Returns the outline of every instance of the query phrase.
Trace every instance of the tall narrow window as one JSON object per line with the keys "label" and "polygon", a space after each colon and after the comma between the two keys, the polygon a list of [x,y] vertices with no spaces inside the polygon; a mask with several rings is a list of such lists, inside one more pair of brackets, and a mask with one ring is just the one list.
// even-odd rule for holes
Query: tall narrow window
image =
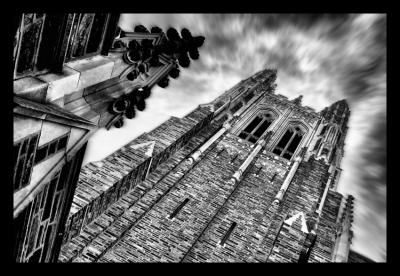
{"label": "tall narrow window", "polygon": [[320,136],[324,135],[327,129],[327,125],[325,125],[322,129],[320,133]]}
{"label": "tall narrow window", "polygon": [[244,103],[240,102],[236,104],[230,111],[232,114],[239,110],[243,105],[243,104]]}
{"label": "tall narrow window", "polygon": [[299,127],[294,128],[290,127],[285,133],[273,151],[276,154],[283,157],[283,158],[290,159],[293,155],[301,141],[303,134],[300,129]]}
{"label": "tall narrow window", "polygon": [[230,236],[237,224],[236,222],[233,222],[228,230],[222,239],[219,244],[222,246],[224,245],[229,238]]}
{"label": "tall narrow window", "polygon": [[173,219],[185,205],[186,205],[189,200],[187,197],[174,211],[169,217],[169,219]]}
{"label": "tall narrow window", "polygon": [[250,101],[254,96],[254,92],[253,91],[249,93],[244,97],[244,100],[246,103]]}
{"label": "tall narrow window", "polygon": [[321,138],[319,138],[316,143],[313,150],[316,151],[317,151],[319,147],[321,142]]}
{"label": "tall narrow window", "polygon": [[73,13],[69,14],[65,13],[25,13],[20,16],[14,39],[14,77],[19,78],[29,75],[36,75],[48,72],[50,70],[60,70],[63,63],[74,59],[92,56],[100,53],[106,55],[111,44],[114,39],[115,28],[117,27],[118,14],[96,13]]}
{"label": "tall narrow window", "polygon": [[251,122],[239,135],[239,137],[245,140],[247,140],[253,143],[256,143],[257,141],[268,128],[271,124],[273,120],[272,116],[269,114],[263,114],[265,115],[260,115],[254,118]]}
{"label": "tall narrow window", "polygon": [[24,187],[29,184],[32,169],[34,161],[35,152],[37,147],[37,143],[39,135],[40,134],[36,133],[35,134],[28,136],[23,141],[17,142],[14,146],[14,191]]}
{"label": "tall narrow window", "polygon": [[54,140],[39,147],[36,153],[35,164],[36,164],[46,159],[52,155],[60,151],[65,150],[67,143],[69,135],[69,133],[57,138]]}
{"label": "tall narrow window", "polygon": [[72,59],[99,53],[101,49],[102,43],[106,28],[108,16],[108,14],[102,13],[98,13],[94,14],[90,13],[84,13],[80,14],[73,14],[72,25],[71,38],[69,42],[66,59],[67,62]]}

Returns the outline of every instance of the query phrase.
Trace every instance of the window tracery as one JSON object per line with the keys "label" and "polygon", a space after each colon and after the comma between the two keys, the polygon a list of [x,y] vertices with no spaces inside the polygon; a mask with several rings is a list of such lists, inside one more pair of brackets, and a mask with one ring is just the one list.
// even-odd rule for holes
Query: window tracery
{"label": "window tracery", "polygon": [[257,116],[244,128],[239,135],[239,137],[250,142],[254,143],[258,142],[257,141],[268,128],[270,126],[274,119],[271,114],[267,113],[268,114],[261,114]]}
{"label": "window tracery", "polygon": [[289,159],[291,158],[299,145],[304,135],[303,131],[297,126],[296,127],[292,126],[287,129],[287,130],[273,150],[273,153],[278,155],[284,158]]}

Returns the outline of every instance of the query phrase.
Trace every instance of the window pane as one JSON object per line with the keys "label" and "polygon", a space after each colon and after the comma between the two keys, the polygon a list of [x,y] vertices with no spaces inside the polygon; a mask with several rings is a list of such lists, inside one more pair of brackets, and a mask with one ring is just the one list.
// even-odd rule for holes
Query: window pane
{"label": "window pane", "polygon": [[[75,35],[76,37],[77,30],[80,20],[80,14],[76,13],[78,14],[74,14],[73,20],[70,37],[68,43],[67,56],[66,61],[67,61],[72,58],[73,49],[74,45]],[[70,21],[70,16],[69,19]],[[72,17],[72,14],[71,15]]]}
{"label": "window pane", "polygon": [[34,247],[36,239],[36,235],[38,230],[39,223],[38,218],[38,216],[35,216],[30,226],[31,227],[27,226],[31,229],[31,231],[29,237],[27,251],[26,255],[29,255],[32,251]]}
{"label": "window pane", "polygon": [[105,29],[105,25],[107,17],[107,14],[103,13],[101,14],[96,14],[94,20],[91,31],[88,44],[86,53],[90,53],[95,52],[99,50],[103,35]]}
{"label": "window pane", "polygon": [[241,132],[239,135],[240,138],[245,139],[246,139],[248,134],[244,132]]}
{"label": "window pane", "polygon": [[47,183],[43,189],[43,193],[40,205],[40,208],[43,208],[46,197],[47,195],[48,185]]}
{"label": "window pane", "polygon": [[315,145],[314,150],[313,148],[314,151],[317,150],[321,142],[321,138],[320,140],[319,138]]}
{"label": "window pane", "polygon": [[325,131],[326,133],[327,127],[328,126],[324,126],[320,133],[320,135],[324,135]]}
{"label": "window pane", "polygon": [[13,159],[14,157],[13,162],[14,166],[13,167],[15,172],[16,168],[16,164],[17,165],[19,150],[20,144],[19,142],[18,144],[14,145],[13,150]]}
{"label": "window pane", "polygon": [[38,235],[36,241],[36,246],[37,248],[40,244],[41,239],[43,231],[44,226],[42,226],[44,225],[40,226]]}
{"label": "window pane", "polygon": [[230,111],[232,113],[234,113],[240,109],[243,105],[243,104],[244,103],[240,102],[234,106]]}
{"label": "window pane", "polygon": [[261,124],[260,128],[259,126],[258,128],[254,134],[255,136],[260,137],[267,129],[271,123],[270,121],[266,120]]}
{"label": "window pane", "polygon": [[252,92],[250,93],[244,97],[244,99],[246,103],[250,101],[250,99],[252,99],[254,95],[254,93]]}
{"label": "window pane", "polygon": [[293,134],[293,131],[289,129],[288,129],[284,135],[281,139],[277,146],[278,147],[283,148],[281,149],[285,148],[286,145],[289,141]]}
{"label": "window pane", "polygon": [[42,32],[42,37],[39,50],[37,64],[37,69],[41,70],[52,67],[55,57],[56,53],[55,51],[58,46],[59,38],[65,34],[60,32],[60,27],[61,29],[64,17],[62,14],[47,13]]}
{"label": "window pane", "polygon": [[297,148],[302,138],[303,137],[299,134],[296,134],[291,143],[287,149],[287,151],[291,152],[293,154]]}
{"label": "window pane", "polygon": [[60,204],[58,204],[60,196],[60,194],[57,194],[53,203],[52,209],[51,211],[50,222],[54,222],[54,218],[56,217],[56,214],[58,210],[58,205]]}
{"label": "window pane", "polygon": [[85,55],[85,48],[87,43],[90,30],[90,26],[94,17],[94,14],[83,14],[79,23],[79,25],[74,40],[73,57],[79,57]]}
{"label": "window pane", "polygon": [[42,250],[41,248],[37,250],[36,250],[33,255],[29,258],[28,263],[38,263],[39,261]]}
{"label": "window pane", "polygon": [[17,169],[15,177],[14,186],[14,190],[18,190],[20,188],[20,184],[21,180],[23,167],[24,163],[24,158],[20,158],[19,160]]}
{"label": "window pane", "polygon": [[256,143],[258,139],[257,139],[253,136],[251,136],[248,141],[253,142],[251,143]]}
{"label": "window pane", "polygon": [[254,130],[257,125],[262,121],[262,118],[258,116],[257,117],[243,130],[249,133],[253,130]]}
{"label": "window pane", "polygon": [[38,149],[36,153],[35,162],[36,163],[40,162],[41,161],[46,158],[47,152],[47,148],[49,147],[45,146],[43,147]]}
{"label": "window pane", "polygon": [[33,70],[35,53],[36,53],[38,41],[39,40],[41,28],[43,20],[41,19],[31,24],[24,28],[22,37],[19,57],[18,61],[17,72],[22,73],[26,71]]}
{"label": "window pane", "polygon": [[277,147],[273,150],[274,155],[275,154],[280,155],[282,151],[282,149]]}
{"label": "window pane", "polygon": [[24,25],[28,25],[32,23],[34,15],[33,13],[25,13],[24,16]]}
{"label": "window pane", "polygon": [[48,154],[46,155],[50,156],[50,155],[55,153],[56,152],[57,144],[58,140],[57,140],[53,142],[49,145],[49,147]]}
{"label": "window pane", "polygon": [[55,187],[57,183],[58,177],[55,177],[50,183],[47,195],[46,200],[45,206],[43,214],[42,221],[46,220],[49,217],[52,204]]}
{"label": "window pane", "polygon": [[50,238],[52,230],[52,225],[49,225],[46,232],[45,240],[43,250],[43,254],[41,259],[42,263],[44,261],[46,261],[46,256],[48,251],[50,240]]}
{"label": "window pane", "polygon": [[38,135],[36,135],[32,137],[31,138],[29,142],[29,144],[28,153],[30,154],[35,152],[36,144],[37,143]]}
{"label": "window pane", "polygon": [[21,187],[24,187],[29,184],[30,177],[31,175],[32,167],[34,160],[34,152],[28,154],[25,167],[23,174],[22,183],[21,182]]}
{"label": "window pane", "polygon": [[290,159],[292,155],[290,152],[286,151],[283,155],[283,158]]}
{"label": "window pane", "polygon": [[28,146],[29,139],[28,138],[23,141],[21,150],[20,155],[26,154],[27,150],[27,146]]}
{"label": "window pane", "polygon": [[67,144],[68,138],[68,136],[65,136],[63,137],[59,140],[58,147],[57,151],[65,148]]}

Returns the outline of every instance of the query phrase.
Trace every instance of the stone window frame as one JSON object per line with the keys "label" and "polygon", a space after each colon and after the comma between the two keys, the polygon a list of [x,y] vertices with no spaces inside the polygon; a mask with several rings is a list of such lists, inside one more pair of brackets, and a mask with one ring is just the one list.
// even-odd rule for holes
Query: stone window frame
{"label": "stone window frame", "polygon": [[[110,18],[110,14],[104,13],[75,13],[71,14],[68,14],[68,24],[70,21],[71,29],[70,38],[68,42],[66,54],[65,58],[65,62],[73,61],[79,59],[86,58],[100,54],[103,45],[107,30],[107,26]],[[81,26],[82,20],[84,16],[93,16],[89,20],[89,25],[88,27],[89,31],[89,35],[87,35],[84,42],[83,41],[84,47],[83,53],[80,53],[74,57],[72,51],[76,49],[76,38],[78,34],[79,30],[79,26]],[[94,33],[92,30],[95,20],[101,16],[105,16],[103,24],[101,27],[101,33],[99,37],[100,41],[97,45],[97,49],[93,51],[88,52],[89,43],[90,43]],[[73,27],[78,26],[75,28]]]}
{"label": "stone window frame", "polygon": [[[34,165],[36,165],[44,161],[50,157],[67,148],[70,134],[70,132],[68,132],[48,142],[43,145],[37,147],[35,159],[34,161]],[[45,155],[41,157],[37,157],[40,155],[36,154],[40,151],[45,151]],[[49,153],[51,145],[52,146],[54,145],[55,148],[54,151]],[[62,144],[60,146],[60,143],[64,143]]]}
{"label": "stone window frame", "polygon": [[[15,34],[13,54],[14,74],[14,80],[30,76],[35,76],[45,74],[51,72],[61,72],[63,68],[64,63],[80,59],[83,59],[98,55],[108,55],[108,52],[114,40],[117,29],[117,25],[119,18],[119,14],[109,13],[94,13],[89,27],[93,26],[95,19],[105,15],[101,29],[100,42],[98,43],[96,51],[90,53],[86,53],[87,47],[92,37],[97,41],[100,38],[92,33],[86,36],[85,54],[72,57],[67,55],[71,52],[71,47],[75,34],[73,30],[76,15],[78,15],[78,21],[80,21],[80,16],[84,13],[60,13],[62,14],[51,13],[33,14],[23,13],[16,16],[14,22],[14,30]],[[20,48],[24,41],[23,39],[26,31],[34,25],[41,23],[39,33],[35,35],[34,43],[30,38],[25,41],[30,41],[33,54],[28,69],[17,72],[20,60],[20,54],[27,52]],[[28,18],[33,18],[28,26]],[[40,66],[37,65],[41,59]],[[25,65],[21,65],[23,69]]]}
{"label": "stone window frame", "polygon": [[[309,129],[303,122],[299,121],[295,120],[297,121],[289,121],[279,132],[278,136],[273,139],[273,143],[270,148],[271,153],[286,159],[290,161],[291,160],[296,156],[306,141],[307,138],[309,133]],[[279,154],[274,153],[274,151],[277,146],[289,128],[296,128],[296,127],[300,129],[301,130],[303,134],[301,139],[292,155],[291,155],[289,159],[288,159],[282,156],[286,153],[285,152],[284,150]],[[290,145],[291,141],[294,137],[296,133],[294,133],[291,138],[291,139],[285,146],[286,150]]]}
{"label": "stone window frame", "polygon": [[237,223],[236,222],[232,222],[226,233],[224,235],[221,240],[218,244],[220,246],[224,247],[229,238],[235,229],[237,225]]}
{"label": "stone window frame", "polygon": [[[22,248],[20,249],[21,261],[25,262],[28,261],[41,262],[46,261],[47,257],[51,254],[50,252],[53,245],[62,209],[67,187],[64,182],[66,181],[66,174],[70,167],[64,165],[61,170],[57,171],[51,179],[44,184],[42,189],[35,197],[25,210],[20,215],[25,213],[25,229],[22,234],[21,239],[21,244]],[[38,226],[33,229],[33,224]]]}
{"label": "stone window frame", "polygon": [[[40,137],[40,131],[31,134],[21,139],[14,143],[14,159],[13,161],[14,165],[13,178],[13,182],[14,192],[15,192],[25,187],[29,184],[32,170],[35,164],[36,153]],[[23,177],[27,174],[27,178]]]}
{"label": "stone window frame", "polygon": [[[19,16],[18,21],[19,22],[15,22],[17,26],[15,31],[14,38],[13,60],[14,66],[14,78],[18,76],[22,77],[26,75],[30,75],[33,73],[41,73],[41,71],[35,70],[36,65],[38,58],[38,54],[40,49],[39,45],[41,40],[46,19],[46,14],[28,13],[24,13]],[[25,51],[20,50],[22,45],[25,32],[29,32],[29,28],[30,29],[34,28],[35,24],[39,25],[40,24],[37,38],[34,44],[33,51],[32,64],[33,68],[31,68],[22,72],[18,73],[17,70],[19,67],[19,63],[21,55],[21,51],[24,55]],[[33,41],[29,38],[30,42]]]}
{"label": "stone window frame", "polygon": [[[304,138],[305,134],[301,129],[300,127],[296,126],[290,126],[285,129],[285,130],[283,134],[278,141],[278,142],[273,149],[273,153],[282,157],[289,160],[293,157],[301,142]],[[295,137],[300,134],[301,138],[293,152],[289,151],[289,147],[291,147],[293,142],[294,142]],[[286,135],[290,130],[292,133],[289,139],[285,144],[283,147],[279,147],[279,145],[282,141],[282,140]],[[277,153],[276,150],[280,150],[280,153]],[[289,157],[285,157],[286,154],[289,154]]]}
{"label": "stone window frame", "polygon": [[[270,112],[266,111],[268,112],[259,112],[254,115],[244,127],[242,126],[239,131],[238,136],[243,140],[244,140],[248,141],[252,143],[256,143],[261,136],[271,127],[272,123],[276,120],[274,112]],[[254,134],[261,128],[261,126],[268,120],[269,124],[265,130],[258,136]],[[258,122],[250,131],[251,132],[245,131],[256,119],[261,117],[261,121]]]}

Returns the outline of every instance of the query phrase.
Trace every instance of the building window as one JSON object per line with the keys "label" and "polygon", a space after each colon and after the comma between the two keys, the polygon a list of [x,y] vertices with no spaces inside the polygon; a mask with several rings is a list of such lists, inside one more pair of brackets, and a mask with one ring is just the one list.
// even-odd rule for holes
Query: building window
{"label": "building window", "polygon": [[36,154],[35,163],[36,164],[48,158],[52,155],[60,151],[65,149],[67,145],[68,137],[69,134],[67,134],[54,140],[46,144],[39,147]]}
{"label": "building window", "polygon": [[27,13],[22,15],[19,26],[15,35],[14,42],[14,47],[13,51],[14,53],[15,73],[20,74],[32,72],[37,70],[36,64],[37,65],[40,42],[43,35],[44,23],[47,17],[43,14]]}
{"label": "building window", "polygon": [[249,93],[244,97],[244,100],[247,104],[254,96],[254,92],[253,91]]}
{"label": "building window", "polygon": [[273,153],[290,160],[297,148],[303,136],[303,134],[299,127],[289,127],[291,128],[287,129],[285,133],[273,151]]}
{"label": "building window", "polygon": [[78,58],[94,55],[100,53],[103,39],[105,34],[108,16],[108,14],[104,13],[100,13],[96,14],[92,13],[79,13],[75,14],[69,14],[69,21],[71,21],[72,31],[71,29],[70,39],[68,42],[68,48],[66,58],[66,62]]}
{"label": "building window", "polygon": [[14,161],[13,159],[14,165],[14,179],[13,177],[14,185],[14,191],[18,190],[24,187],[29,184],[30,178],[35,156],[39,135],[39,133],[35,133],[14,144]]}
{"label": "building window", "polygon": [[173,219],[180,211],[188,202],[189,200],[187,197],[174,211],[169,217],[169,219]]}
{"label": "building window", "polygon": [[319,138],[316,143],[313,150],[316,151],[317,151],[321,143],[321,138]]}
{"label": "building window", "polygon": [[239,135],[239,137],[245,140],[247,140],[253,143],[256,143],[257,141],[261,136],[268,128],[271,124],[273,120],[271,114],[263,114],[265,115],[260,115],[254,118],[251,122]]}
{"label": "building window", "polygon": [[240,102],[236,104],[230,111],[232,114],[239,110],[243,105],[243,104],[244,103]]}
{"label": "building window", "polygon": [[74,59],[86,57],[98,54],[107,54],[113,40],[119,16],[118,14],[114,14],[98,13],[94,14],[84,13],[71,14],[65,13],[25,13],[20,16],[15,32],[13,52],[14,60],[14,78],[19,78],[31,75],[36,75],[46,73],[49,71],[61,71],[64,62],[70,61]]}
{"label": "building window", "polygon": [[224,245],[229,238],[230,236],[237,224],[236,222],[233,222],[228,230],[222,239],[219,244],[222,246],[224,246]]}
{"label": "building window", "polygon": [[325,134],[326,131],[328,126],[326,124],[322,129],[319,135],[321,136]]}

